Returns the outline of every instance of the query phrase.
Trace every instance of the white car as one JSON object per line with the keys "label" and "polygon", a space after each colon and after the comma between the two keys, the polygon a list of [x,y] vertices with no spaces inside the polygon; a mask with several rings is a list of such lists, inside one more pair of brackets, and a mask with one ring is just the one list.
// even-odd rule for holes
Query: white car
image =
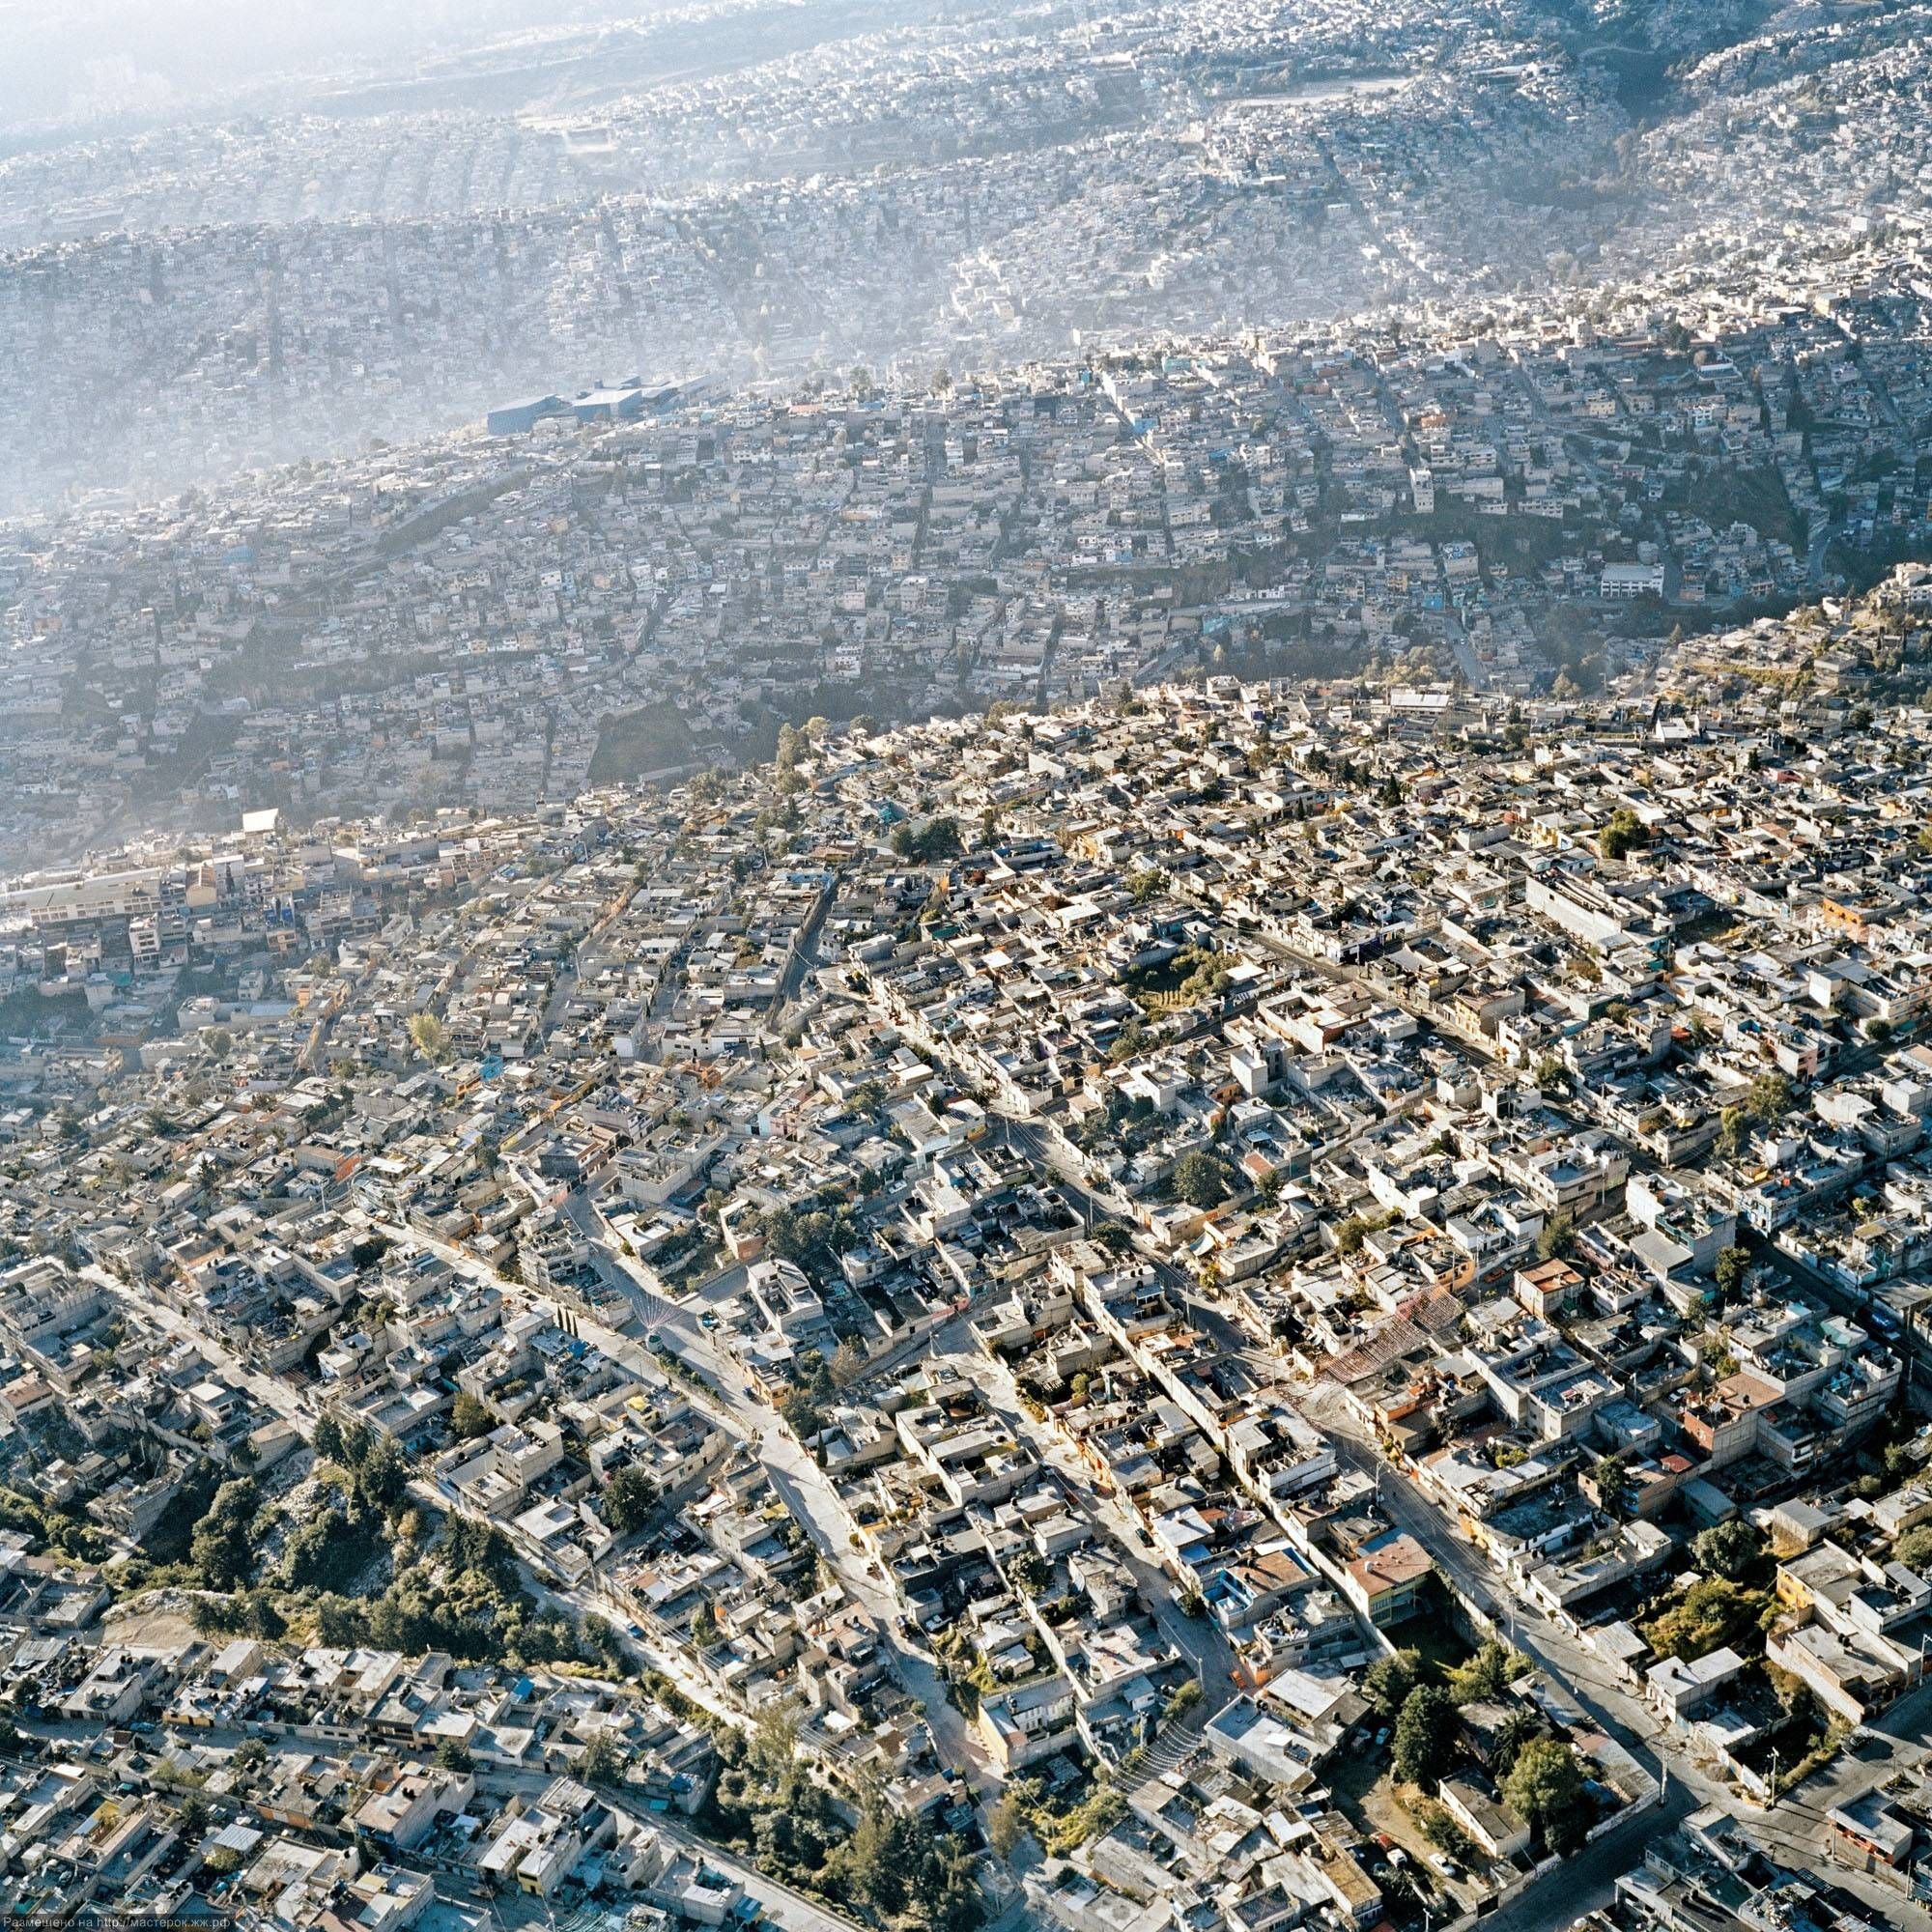
{"label": "white car", "polygon": [[1455,1876],[1458,1868],[1453,1861],[1440,1851],[1429,1853],[1429,1862],[1444,1879]]}

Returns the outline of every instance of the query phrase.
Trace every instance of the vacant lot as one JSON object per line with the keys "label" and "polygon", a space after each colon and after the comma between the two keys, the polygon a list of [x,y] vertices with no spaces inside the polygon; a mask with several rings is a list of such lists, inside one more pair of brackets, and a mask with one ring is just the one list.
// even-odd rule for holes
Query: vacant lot
{"label": "vacant lot", "polygon": [[630,781],[690,763],[696,746],[683,715],[672,705],[663,704],[604,720],[588,772],[588,782],[593,785]]}

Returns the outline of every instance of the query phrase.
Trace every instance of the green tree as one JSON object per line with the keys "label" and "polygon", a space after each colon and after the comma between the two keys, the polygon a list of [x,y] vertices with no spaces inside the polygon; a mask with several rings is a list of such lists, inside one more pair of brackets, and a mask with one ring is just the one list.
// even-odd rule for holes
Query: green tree
{"label": "green tree", "polygon": [[447,1031],[440,1019],[426,1010],[411,1015],[407,1030],[410,1037],[416,1049],[427,1061],[440,1062],[446,1057],[448,1050]]}
{"label": "green tree", "polygon": [[1495,1774],[1499,1776],[1506,1776],[1526,1745],[1544,1734],[1544,1722],[1538,1713],[1525,1705],[1516,1705],[1494,1730],[1492,1745]]}
{"label": "green tree", "polygon": [[1173,1170],[1173,1190],[1176,1198],[1189,1206],[1205,1210],[1213,1208],[1226,1199],[1230,1190],[1230,1173],[1224,1162],[1197,1148],[1182,1155]]}
{"label": "green tree", "polygon": [[288,1626],[278,1607],[267,1591],[258,1589],[247,1592],[241,1600],[242,1624],[246,1633],[265,1641],[277,1641],[286,1634]]}
{"label": "green tree", "polygon": [[335,1593],[326,1593],[316,1603],[317,1634],[323,1644],[334,1648],[355,1648],[369,1641],[370,1620],[365,1605]]}
{"label": "green tree", "polygon": [[768,1785],[777,1786],[786,1778],[796,1759],[800,1730],[798,1715],[789,1697],[770,1698],[759,1709],[748,1740],[748,1751],[753,1766]]}
{"label": "green tree", "polygon": [[778,1406],[780,1416],[801,1442],[806,1442],[819,1434],[825,1425],[823,1415],[809,1390],[798,1384],[787,1389]]}
{"label": "green tree", "polygon": [[875,1784],[869,1784],[862,1797],[859,1820],[843,1850],[842,1863],[856,1896],[891,1919],[905,1910],[911,1868],[911,1846],[904,1820],[895,1813]]}
{"label": "green tree", "polygon": [[1511,1682],[1527,1667],[1527,1661],[1506,1644],[1491,1639],[1481,1645],[1475,1653],[1452,1673],[1452,1690],[1457,1703],[1492,1701],[1501,1695]]}
{"label": "green tree", "polygon": [[1544,1262],[1565,1257],[1575,1248],[1576,1229],[1574,1219],[1566,1212],[1559,1211],[1544,1223],[1536,1237],[1535,1251],[1539,1260]]}
{"label": "green tree", "polygon": [[354,1463],[353,1484],[356,1496],[367,1508],[386,1514],[408,1496],[409,1467],[400,1450],[392,1440],[384,1438],[367,1444]]}
{"label": "green tree", "polygon": [[223,1483],[215,1492],[208,1509],[190,1537],[189,1561],[201,1588],[230,1592],[241,1587],[248,1577],[254,1554],[250,1531],[259,1504],[259,1492],[253,1479],[240,1478]]}
{"label": "green tree", "polygon": [[957,855],[963,848],[957,820],[950,816],[939,816],[915,829],[910,821],[903,821],[894,829],[890,841],[893,851],[898,856],[917,864],[928,864]]}
{"label": "green tree", "polygon": [[1733,1584],[1745,1584],[1760,1567],[1769,1548],[1764,1533],[1746,1518],[1740,1517],[1705,1529],[1695,1539],[1693,1548],[1699,1570]]}
{"label": "green tree", "polygon": [[473,1769],[473,1758],[468,1748],[455,1737],[445,1737],[438,1743],[434,1759],[441,1769],[454,1773],[466,1773]]}
{"label": "green tree", "polygon": [[1794,1091],[1788,1078],[1782,1072],[1767,1071],[1756,1076],[1750,1084],[1747,1103],[1750,1117],[1767,1123],[1773,1123],[1789,1112],[1794,1102]]}
{"label": "green tree", "polygon": [[226,1595],[204,1595],[195,1597],[189,1607],[188,1615],[191,1626],[200,1636],[232,1635],[236,1627],[236,1600]]}
{"label": "green tree", "polygon": [[993,1853],[1003,1860],[1010,1860],[1024,1836],[1027,1827],[1026,1814],[1009,1791],[1000,1799],[991,1811],[988,1821],[988,1836]]}
{"label": "green tree", "polygon": [[457,1393],[451,1411],[451,1433],[460,1440],[469,1440],[488,1434],[497,1426],[497,1419],[489,1407],[467,1390]]}
{"label": "green tree", "polygon": [[1009,1559],[1007,1569],[1009,1577],[1015,1589],[1028,1598],[1039,1597],[1052,1580],[1052,1566],[1035,1550],[1023,1548]]}
{"label": "green tree", "polygon": [[603,1492],[601,1509],[605,1521],[619,1535],[634,1535],[650,1520],[662,1498],[659,1487],[645,1472],[634,1466],[626,1466],[615,1473]]}
{"label": "green tree", "polygon": [[1892,1551],[1893,1559],[1922,1574],[1932,1567],[1932,1522],[1918,1525],[1906,1531],[1897,1539]]}
{"label": "green tree", "polygon": [[1370,1666],[1363,1677],[1363,1693],[1375,1710],[1384,1718],[1393,1718],[1399,1713],[1408,1695],[1421,1682],[1422,1660],[1420,1651],[1411,1648],[1399,1650]]}
{"label": "green tree", "polygon": [[1600,1459],[1592,1469],[1592,1479],[1605,1512],[1619,1520],[1627,1519],[1633,1506],[1633,1484],[1626,1459],[1619,1454],[1610,1454]]}
{"label": "green tree", "polygon": [[614,1786],[622,1781],[626,1756],[609,1731],[599,1731],[584,1747],[578,1760],[577,1770],[583,1781],[593,1785]]}
{"label": "green tree", "polygon": [[1569,1746],[1544,1737],[1523,1745],[1501,1787],[1504,1801],[1541,1833],[1551,1850],[1566,1855],[1580,1847],[1589,1827],[1589,1805],[1580,1770]]}
{"label": "green tree", "polygon": [[1452,1761],[1458,1722],[1455,1704],[1446,1690],[1424,1683],[1410,1691],[1401,1707],[1394,1730],[1393,1756],[1396,1771],[1405,1780],[1419,1784],[1433,1783],[1447,1771]]}
{"label": "green tree", "polygon": [[1376,1231],[1382,1225],[1379,1217],[1373,1218],[1359,1214],[1351,1214],[1337,1225],[1335,1232],[1336,1252],[1342,1257],[1350,1257],[1360,1252],[1369,1234]]}
{"label": "green tree", "polygon": [[1632,810],[1619,807],[1598,837],[1599,850],[1606,860],[1623,861],[1631,852],[1649,846],[1651,836],[1649,830]]}
{"label": "green tree", "polygon": [[1741,1245],[1731,1245],[1720,1251],[1715,1264],[1715,1281],[1720,1307],[1727,1304],[1742,1292],[1750,1264],[1750,1250]]}

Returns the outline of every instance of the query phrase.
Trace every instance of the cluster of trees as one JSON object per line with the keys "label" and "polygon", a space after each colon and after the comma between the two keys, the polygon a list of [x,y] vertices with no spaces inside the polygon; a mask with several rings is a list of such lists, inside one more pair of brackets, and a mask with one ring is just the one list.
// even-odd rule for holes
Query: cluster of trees
{"label": "cluster of trees", "polygon": [[258,1544],[256,1528],[261,1503],[259,1489],[253,1480],[244,1476],[220,1484],[191,1536],[188,1558],[195,1583],[204,1590],[234,1591],[245,1585],[251,1577]]}
{"label": "cluster of trees", "polygon": [[934,1653],[940,1664],[950,1699],[969,1719],[977,1716],[981,1698],[992,1693],[997,1685],[989,1663],[980,1655],[972,1637],[965,1629],[955,1626],[936,1634],[932,1640]]}
{"label": "cluster of trees", "polygon": [[972,1932],[983,1917],[980,1895],[970,1874],[971,1855],[961,1841],[938,1833],[926,1819],[911,1819],[894,1810],[875,1784],[859,1792],[857,1820],[848,1832],[831,1796],[797,1754],[798,1722],[788,1708],[768,1708],[749,1736],[727,1727],[718,1734],[722,1768],[705,1819],[710,1833],[750,1858],[769,1876],[848,1907],[857,1902],[876,1922],[907,1932]]}
{"label": "cluster of trees", "polygon": [[[1426,1787],[1447,1775],[1456,1761],[1460,1706],[1476,1701],[1493,1701],[1528,1663],[1503,1644],[1487,1642],[1465,1664],[1450,1672],[1447,1686],[1425,1681],[1419,1654],[1405,1650],[1372,1667],[1364,1687],[1378,1710],[1395,1713],[1394,1760],[1399,1776]],[[1550,1850],[1567,1854],[1582,1843],[1593,1814],[1580,1770],[1571,1747],[1548,1735],[1543,1719],[1525,1704],[1513,1710],[1496,1734],[1493,1767],[1503,1800],[1540,1833]]]}
{"label": "cluster of trees", "polygon": [[1125,1802],[1116,1787],[1102,1779],[1076,1803],[1057,1808],[1048,1804],[1043,1784],[1036,1777],[1024,1776],[1011,1781],[989,1818],[989,1837],[993,1850],[1003,1858],[1009,1858],[1028,1830],[1044,1849],[1056,1857],[1066,1857],[1081,1845],[1112,1829],[1127,1815]]}
{"label": "cluster of trees", "polygon": [[928,864],[959,855],[963,846],[957,820],[949,814],[928,819],[923,826],[915,827],[909,819],[895,827],[889,842],[895,855],[914,864]]}
{"label": "cluster of trees", "polygon": [[277,1568],[279,1583],[290,1590],[351,1591],[385,1544],[386,1518],[352,1496],[345,1497],[331,1489],[323,1491],[312,1513],[285,1540]]}
{"label": "cluster of trees", "polygon": [[250,1590],[236,1594],[197,1596],[190,1607],[189,1619],[198,1635],[248,1635],[270,1642],[285,1636],[288,1624],[271,1595],[265,1590]]}
{"label": "cluster of trees", "polygon": [[344,1425],[327,1412],[318,1421],[311,1440],[318,1462],[334,1464],[345,1479],[352,1498],[367,1510],[386,1515],[398,1508],[407,1498],[410,1476],[408,1463],[392,1440],[375,1435],[357,1421]]}
{"label": "cluster of trees", "polygon": [[[1454,1765],[1463,1705],[1498,1699],[1515,1678],[1529,1667],[1528,1661],[1506,1645],[1492,1641],[1481,1646],[1464,1663],[1446,1672],[1444,1682],[1435,1682],[1419,1651],[1404,1648],[1371,1666],[1364,1679],[1364,1693],[1377,1712],[1395,1720],[1393,1753],[1396,1773],[1406,1781],[1425,1786],[1436,1782]],[[1540,1729],[1540,1721],[1527,1707],[1521,1708],[1520,1734],[1504,1741],[1504,1752],[1513,1757],[1516,1748]]]}
{"label": "cluster of trees", "polygon": [[1230,984],[1230,974],[1222,955],[1209,947],[1191,945],[1181,947],[1172,958],[1161,964],[1133,969],[1123,977],[1129,991],[1145,994],[1174,993],[1183,1001],[1189,1003],[1220,997]]}
{"label": "cluster of trees", "polygon": [[[1104,1109],[1089,1113],[1073,1130],[1073,1139],[1083,1151],[1093,1153],[1117,1144],[1129,1153],[1155,1137],[1157,1115],[1152,1098],[1144,1094],[1128,1098],[1117,1089],[1110,1089]],[[1121,1040],[1136,1030],[1131,1027],[1122,1031]],[[1138,1049],[1138,1039],[1130,1052]]]}
{"label": "cluster of trees", "polygon": [[801,728],[788,721],[780,724],[774,757],[775,768],[781,780],[794,777],[799,760],[811,754],[814,741],[830,729],[829,723],[824,717],[813,717]]}
{"label": "cluster of trees", "polygon": [[308,1516],[286,1536],[271,1582],[286,1590],[313,1594],[353,1592],[371,1564],[387,1549],[412,1548],[426,1533],[421,1518],[409,1504],[409,1465],[394,1444],[355,1422],[345,1425],[327,1413],[319,1421],[313,1437],[322,1483]]}
{"label": "cluster of trees", "polygon": [[927,1819],[911,1819],[892,1808],[875,1786],[868,1786],[862,1800],[860,1819],[850,1837],[833,1853],[835,1895],[855,1896],[891,1924],[930,1932],[972,1932],[983,1916],[979,1892],[971,1875],[971,1853],[958,1839],[939,1833]]}
{"label": "cluster of trees", "polygon": [[1675,1657],[1690,1662],[1722,1646],[1742,1643],[1754,1629],[1768,1627],[1777,1614],[1776,1603],[1767,1592],[1750,1589],[1724,1577],[1713,1575],[1691,1585],[1681,1601],[1646,1625],[1643,1634],[1658,1657]]}
{"label": "cluster of trees", "polygon": [[[1899,1388],[1878,1435],[1861,1454],[1861,1472],[1851,1486],[1854,1497],[1870,1500],[1920,1475],[1922,1459],[1918,1451],[1918,1421],[1910,1405],[1909,1377]],[[1932,1556],[1932,1540],[1918,1540],[1912,1545],[1922,1555]],[[1909,1531],[1894,1552],[1903,1561],[1914,1561],[1901,1553],[1914,1533]]]}
{"label": "cluster of trees", "polygon": [[375,1600],[355,1600],[331,1592],[315,1600],[320,1640],[330,1645],[367,1645],[414,1653],[440,1649],[465,1662],[490,1661],[510,1665],[585,1661],[582,1643],[573,1623],[559,1611],[542,1609],[522,1586],[511,1547],[494,1527],[456,1514],[445,1520],[439,1543],[423,1556],[400,1565],[390,1585]]}
{"label": "cluster of trees", "polygon": [[112,1553],[112,1542],[87,1520],[59,1508],[46,1505],[9,1490],[0,1490],[0,1526],[23,1532],[37,1540],[42,1549],[77,1561],[96,1564],[106,1562]]}
{"label": "cluster of trees", "polygon": [[795,1364],[795,1378],[776,1405],[781,1417],[802,1443],[816,1435],[824,1426],[824,1409],[834,1402],[838,1388],[853,1379],[865,1370],[867,1354],[849,1340],[840,1343],[828,1363],[820,1351],[812,1348],[802,1351]]}
{"label": "cluster of trees", "polygon": [[[1324,749],[1318,746],[1308,752],[1302,761],[1307,770],[1318,775],[1332,775],[1339,784],[1365,789],[1376,782],[1376,774],[1372,766],[1346,756],[1336,759]],[[1378,801],[1387,804],[1401,804],[1402,795],[1399,784],[1390,774],[1378,788]]]}
{"label": "cluster of trees", "polygon": [[[206,1593],[193,1612],[198,1629],[279,1638],[298,1612],[312,1616],[320,1641],[333,1646],[370,1645],[414,1653],[442,1649],[463,1660],[517,1664],[582,1661],[585,1653],[575,1622],[559,1612],[542,1609],[522,1584],[510,1545],[495,1528],[458,1515],[428,1518],[410,1502],[408,1465],[391,1442],[325,1414],[313,1436],[323,1478],[313,1509],[286,1537],[271,1574],[257,1579],[262,1551],[275,1519],[250,1477],[222,1482],[199,1513],[181,1563],[144,1572],[135,1581],[179,1580]],[[393,1579],[376,1596],[354,1595],[364,1574],[386,1551],[393,1557]]]}
{"label": "cluster of trees", "polygon": [[781,1205],[760,1216],[758,1227],[770,1254],[810,1270],[829,1271],[838,1258],[860,1242],[863,1231],[849,1205],[839,1201],[803,1209]]}

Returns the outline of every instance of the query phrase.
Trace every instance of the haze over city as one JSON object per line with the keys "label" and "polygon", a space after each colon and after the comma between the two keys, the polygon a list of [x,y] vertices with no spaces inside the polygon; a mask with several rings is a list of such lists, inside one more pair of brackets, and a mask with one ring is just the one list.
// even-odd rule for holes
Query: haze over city
{"label": "haze over city", "polygon": [[1822,1932],[1932,1925],[1932,7],[1908,0],[699,0],[615,12],[598,0],[261,7],[226,0],[0,4],[0,1908],[37,1922],[325,1932]]}

